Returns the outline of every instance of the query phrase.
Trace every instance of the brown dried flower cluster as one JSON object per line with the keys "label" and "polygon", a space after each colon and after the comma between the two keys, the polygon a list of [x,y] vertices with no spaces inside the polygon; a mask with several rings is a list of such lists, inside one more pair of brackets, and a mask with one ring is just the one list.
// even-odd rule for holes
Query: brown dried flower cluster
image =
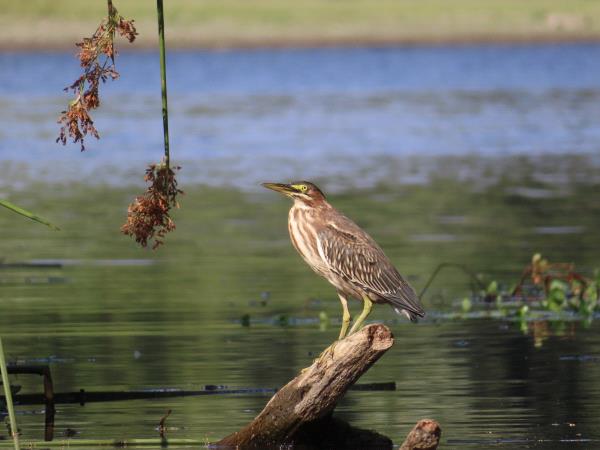
{"label": "brown dried flower cluster", "polygon": [[91,38],[84,38],[82,42],[76,44],[79,48],[78,58],[84,73],[72,84],[64,89],[73,92],[75,98],[70,102],[67,111],[62,111],[58,123],[62,125],[56,142],[61,142],[64,146],[69,138],[75,143],[80,142],[81,151],[85,150],[84,138],[88,133],[98,139],[99,134],[88,111],[96,108],[100,105],[99,90],[100,82],[105,82],[109,79],[116,79],[119,75],[115,67],[114,35],[116,31],[131,43],[135,40],[137,33],[133,21],[124,19],[117,11],[109,0],[109,15],[101,23]]}
{"label": "brown dried flower cluster", "polygon": [[170,210],[175,207],[179,207],[177,200],[177,194],[183,194],[182,190],[178,189],[174,172],[181,168],[176,166],[173,170],[165,164],[151,164],[146,170],[145,181],[150,184],[144,194],[135,198],[134,202],[130,204],[126,223],[120,228],[124,234],[134,237],[139,244],[146,248],[149,241],[154,240],[152,247],[154,249],[161,245],[166,234],[175,229],[175,224],[170,215]]}

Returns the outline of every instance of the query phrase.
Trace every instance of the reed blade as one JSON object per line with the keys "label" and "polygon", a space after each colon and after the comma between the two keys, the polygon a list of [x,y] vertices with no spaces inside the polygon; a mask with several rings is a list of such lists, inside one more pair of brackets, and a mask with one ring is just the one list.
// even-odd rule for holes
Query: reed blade
{"label": "reed blade", "polygon": [[20,450],[19,442],[18,431],[12,398],[12,396],[4,354],[2,340],[0,337],[0,371],[4,390],[6,406],[8,411],[11,431],[15,450]]}
{"label": "reed blade", "polygon": [[60,230],[60,228],[50,222],[44,218],[43,218],[12,203],[5,200],[0,199],[0,205],[18,214],[28,218],[32,220],[47,226],[55,230]]}

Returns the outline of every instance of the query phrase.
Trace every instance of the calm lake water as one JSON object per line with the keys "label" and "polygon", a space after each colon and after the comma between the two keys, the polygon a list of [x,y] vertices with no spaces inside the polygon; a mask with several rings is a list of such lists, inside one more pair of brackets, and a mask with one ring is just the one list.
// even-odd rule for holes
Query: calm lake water
{"label": "calm lake water", "polygon": [[[304,178],[317,181],[330,195],[331,202],[369,231],[419,291],[440,262],[463,263],[486,284],[495,279],[507,287],[515,282],[535,251],[556,262],[573,262],[587,276],[600,266],[600,158],[600,45],[588,45],[198,52],[171,52],[169,59],[172,153],[182,168],[180,180],[186,193],[175,216],[177,229],[158,252],[139,249],[118,231],[132,197],[142,192],[144,164],[160,160],[162,139],[157,54],[123,53],[118,63],[123,78],[105,86],[105,102],[95,118],[103,139],[88,142],[88,151],[55,145],[57,115],[68,101],[61,89],[77,76],[77,64],[70,54],[0,54],[0,196],[48,217],[63,230],[55,233],[10,213],[0,213],[0,260],[6,263],[57,263],[60,267],[0,267],[0,330],[9,360],[23,364],[50,364],[57,392],[169,388],[198,389],[208,385],[265,389],[281,387],[337,336],[341,313],[334,289],[311,272],[293,251],[286,233],[287,201],[258,187],[259,182]],[[600,413],[600,317],[585,325],[575,315],[530,324],[525,334],[511,316],[496,319],[494,306],[476,304],[474,313],[461,315],[460,301],[471,294],[470,279],[461,270],[441,271],[424,298],[429,317],[415,326],[393,316],[386,306],[376,308],[370,319],[388,323],[397,343],[360,382],[397,382],[396,392],[349,392],[335,413],[357,427],[376,430],[399,443],[418,419],[431,416],[442,424],[444,448],[555,448],[600,446],[597,418]],[[74,430],[76,438],[158,438],[157,422],[170,409],[168,437],[215,441],[245,424],[259,412],[271,394],[251,393],[57,406],[55,438]],[[21,406],[17,415],[25,439],[44,438],[43,406]],[[13,378],[27,392],[41,392],[41,379],[22,374]]]}

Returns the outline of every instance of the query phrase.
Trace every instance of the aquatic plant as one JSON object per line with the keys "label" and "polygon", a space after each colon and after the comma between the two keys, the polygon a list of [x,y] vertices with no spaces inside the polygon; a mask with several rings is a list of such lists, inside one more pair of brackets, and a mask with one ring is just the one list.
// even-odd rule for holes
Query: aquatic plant
{"label": "aquatic plant", "polygon": [[125,234],[135,238],[136,242],[144,247],[148,246],[148,241],[155,240],[151,248],[155,249],[163,243],[163,239],[167,233],[175,229],[175,224],[170,215],[171,209],[179,207],[177,200],[178,194],[183,194],[182,190],[178,189],[175,174],[181,167],[170,167],[170,155],[168,125],[168,110],[166,72],[163,0],[157,0],[160,65],[164,147],[164,157],[161,164],[151,164],[146,170],[145,180],[150,184],[143,195],[137,196],[129,206],[126,223],[121,227],[121,231]]}
{"label": "aquatic plant", "polygon": [[[513,289],[502,289],[500,283],[493,281],[483,290],[474,296],[483,299],[483,303],[494,306],[502,317],[515,317],[522,333],[533,335],[535,347],[540,347],[550,335],[562,336],[568,332],[574,334],[574,327],[567,328],[566,320],[580,319],[584,327],[590,326],[600,301],[600,271],[596,270],[591,279],[576,271],[574,263],[550,263],[539,254],[534,254],[530,263],[525,267],[522,277]],[[464,313],[471,309],[471,301],[463,300],[462,307]]]}
{"label": "aquatic plant", "polygon": [[75,44],[79,49],[78,58],[84,73],[63,90],[73,92],[74,98],[69,104],[67,109],[61,112],[58,122],[61,126],[59,135],[55,141],[65,145],[70,138],[75,143],[79,142],[81,151],[85,150],[84,139],[89,134],[99,140],[99,134],[90,115],[90,111],[99,107],[100,103],[99,89],[100,85],[110,79],[114,80],[120,76],[115,66],[115,57],[117,53],[114,46],[114,37],[117,32],[131,43],[136,39],[137,33],[133,20],[129,20],[120,15],[110,0],[108,0],[108,16],[104,18],[92,36]]}
{"label": "aquatic plant", "polygon": [[174,207],[178,207],[177,195],[183,193],[177,186],[174,170],[164,163],[158,164],[152,164],[146,169],[145,180],[150,184],[145,192],[139,196],[129,205],[126,223],[120,228],[124,234],[134,237],[139,244],[146,248],[150,239],[154,241],[152,247],[154,249],[161,245],[166,234],[175,229],[175,224],[170,215],[170,210]]}
{"label": "aquatic plant", "polygon": [[0,199],[0,205],[20,215],[47,226],[55,230],[59,230],[59,228],[44,218],[37,215],[14,204],[8,201]]}
{"label": "aquatic plant", "polygon": [[[99,139],[99,134],[88,111],[98,107],[100,103],[99,92],[100,83],[120,76],[115,68],[115,61],[114,36],[116,31],[133,43],[137,34],[133,21],[125,19],[118,13],[111,0],[107,0],[108,6],[108,15],[100,24],[91,38],[85,38],[75,45],[80,48],[78,56],[81,66],[84,70],[83,74],[63,90],[68,91],[73,91],[75,97],[69,104],[67,110],[61,112],[58,122],[61,126],[59,135],[56,141],[66,145],[68,138],[72,138],[74,143],[79,142],[82,152],[85,148],[84,143],[84,137],[89,133]],[[0,198],[0,205],[18,214],[56,230],[60,229],[45,218]]]}
{"label": "aquatic plant", "polygon": [[[548,311],[558,312],[569,310],[589,317],[598,306],[600,281],[597,270],[593,278],[589,278],[576,271],[574,263],[550,263],[538,253],[533,255],[531,262],[524,270],[520,281],[512,291],[511,296],[527,302],[530,298],[541,297],[541,306]],[[529,278],[530,285],[525,285]]]}
{"label": "aquatic plant", "polygon": [[[117,32],[132,44],[138,34],[134,25],[134,20],[126,19],[118,13],[111,0],[107,0],[108,16],[102,20],[92,37],[84,39],[76,45],[80,48],[78,57],[84,73],[64,90],[73,92],[74,97],[66,110],[62,112],[58,122],[61,124],[60,133],[56,141],[65,145],[70,138],[75,143],[79,142],[81,151],[85,150],[84,139],[89,134],[99,140],[100,136],[90,115],[90,111],[99,107],[100,103],[99,88],[102,83],[119,77],[115,64],[116,51],[114,45],[114,37]],[[162,0],[157,0],[157,7],[160,57],[162,107],[164,140],[164,156],[161,163],[148,165],[144,178],[149,185],[143,194],[135,197],[134,201],[128,207],[126,223],[121,226],[121,232],[134,238],[137,243],[145,248],[151,240],[153,250],[161,245],[166,234],[175,229],[175,224],[170,214],[171,208],[178,208],[177,196],[184,193],[177,186],[175,174],[181,167],[171,167],[168,131],[168,115],[163,4]]]}
{"label": "aquatic plant", "polygon": [[575,265],[572,263],[549,263],[547,259],[542,258],[541,254],[537,253],[533,255],[531,263],[525,267],[521,278],[519,282],[513,290],[511,295],[517,295],[522,294],[523,286],[526,281],[530,279],[534,286],[544,289],[545,293],[549,294],[552,289],[557,286],[554,282],[561,281],[567,284],[573,291],[573,293],[580,296],[587,287],[590,281],[580,274],[575,271]]}
{"label": "aquatic plant", "polygon": [[[551,263],[538,253],[532,255],[531,263],[526,266],[518,283],[510,289],[508,284],[494,280],[489,281],[487,285],[483,283],[478,275],[459,264],[443,263],[438,266],[427,282],[421,296],[443,267],[457,267],[471,277],[472,286],[471,295],[463,298],[458,305],[461,311],[459,317],[480,316],[478,312],[472,311],[477,305],[482,306],[495,317],[501,317],[514,319],[523,333],[532,335],[536,346],[540,346],[549,335],[565,335],[567,331],[574,333],[574,325],[567,329],[566,322],[580,321],[584,327],[589,327],[600,304],[600,271],[596,270],[591,278],[576,271],[574,263]],[[473,287],[473,280],[477,283],[479,287]]]}
{"label": "aquatic plant", "polygon": [[596,270],[592,279],[576,271],[574,263],[550,263],[539,254],[534,254],[530,264],[525,267],[521,279],[512,289],[508,289],[506,284],[492,279],[487,285],[472,293],[472,298],[462,299],[461,308],[464,312],[470,311],[473,305],[473,300],[478,299],[484,304],[493,305],[504,315],[512,314],[516,305],[519,317],[526,318],[533,312],[532,304],[544,311],[557,313],[568,311],[580,314],[585,317],[590,317],[597,308],[600,298],[600,272]]}

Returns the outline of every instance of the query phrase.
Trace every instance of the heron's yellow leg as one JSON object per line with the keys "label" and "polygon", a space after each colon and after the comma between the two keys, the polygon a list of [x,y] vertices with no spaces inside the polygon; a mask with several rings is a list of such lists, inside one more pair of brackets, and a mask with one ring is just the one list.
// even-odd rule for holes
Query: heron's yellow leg
{"label": "heron's yellow leg", "polygon": [[[347,300],[344,295],[338,292],[338,294],[343,310],[342,326],[340,332],[338,340],[334,342],[323,351],[318,358],[313,361],[314,362],[328,355],[332,357],[336,344],[346,336],[347,332],[351,319],[351,315],[349,311],[348,304]],[[364,309],[363,312],[364,315]]]}
{"label": "heron's yellow leg", "polygon": [[363,306],[363,310],[351,328],[350,333],[351,334],[358,330],[371,311],[373,303],[367,295],[363,295],[363,300],[364,304]]}
{"label": "heron's yellow leg", "polygon": [[348,303],[346,298],[342,294],[338,292],[338,294],[343,310],[342,326],[340,332],[338,340],[342,340],[346,336],[349,325],[351,320],[351,316],[348,307]]}

